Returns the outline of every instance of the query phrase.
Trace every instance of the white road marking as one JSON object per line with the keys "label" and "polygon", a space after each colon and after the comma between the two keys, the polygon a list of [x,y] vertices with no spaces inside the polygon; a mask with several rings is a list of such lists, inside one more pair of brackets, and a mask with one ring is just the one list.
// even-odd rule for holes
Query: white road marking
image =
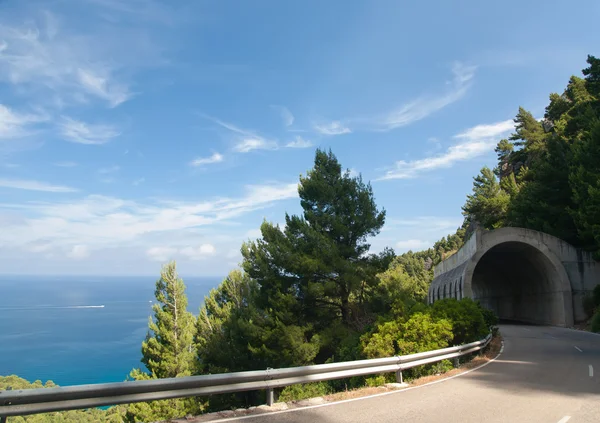
{"label": "white road marking", "polygon": [[531,329],[526,328],[522,328],[522,329],[527,331],[531,331]]}
{"label": "white road marking", "polygon": [[579,347],[575,346],[573,347],[579,351],[579,352],[583,352]]}
{"label": "white road marking", "polygon": [[594,376],[593,367],[590,363],[589,368],[589,376],[592,377]]}
{"label": "white road marking", "polygon": [[571,417],[569,416],[564,416],[563,418],[558,421],[558,423],[565,423],[569,421]]}

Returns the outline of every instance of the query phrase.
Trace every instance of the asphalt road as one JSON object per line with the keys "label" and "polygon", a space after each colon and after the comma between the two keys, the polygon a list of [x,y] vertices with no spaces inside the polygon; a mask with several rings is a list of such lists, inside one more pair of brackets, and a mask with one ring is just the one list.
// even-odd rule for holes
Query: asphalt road
{"label": "asphalt road", "polygon": [[320,423],[355,422],[474,422],[581,423],[600,423],[600,336],[588,333],[553,327],[514,325],[501,325],[501,332],[504,338],[504,352],[497,360],[480,369],[453,379],[415,389],[404,390],[387,395],[320,407],[246,418],[245,422],[316,422]]}

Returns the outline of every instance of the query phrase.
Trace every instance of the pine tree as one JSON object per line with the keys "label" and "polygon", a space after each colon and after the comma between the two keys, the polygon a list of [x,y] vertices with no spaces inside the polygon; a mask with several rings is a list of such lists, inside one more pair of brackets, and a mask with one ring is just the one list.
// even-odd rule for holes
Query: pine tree
{"label": "pine tree", "polygon": [[578,144],[574,148],[573,166],[569,178],[570,185],[573,191],[574,206],[571,212],[577,226],[579,238],[583,247],[595,252],[600,259],[600,120],[598,120],[589,134]]}
{"label": "pine tree", "polygon": [[[196,365],[196,353],[194,339],[196,330],[194,317],[187,309],[187,299],[184,282],[177,274],[175,261],[163,266],[160,279],[156,283],[155,295],[157,303],[153,304],[154,318],[149,317],[149,330],[145,340],[142,344],[142,361],[145,365],[149,373],[136,369],[131,372],[130,377],[135,380],[143,380],[189,376],[195,373]],[[125,418],[129,421],[150,421],[163,420],[176,417],[182,417],[188,414],[199,414],[204,407],[203,402],[195,398],[164,400],[132,404],[128,406]]]}
{"label": "pine tree", "polygon": [[494,229],[502,226],[506,217],[507,210],[510,199],[509,195],[502,189],[494,173],[487,167],[483,167],[479,175],[474,178],[473,189],[473,194],[467,196],[466,204],[462,207],[464,217],[470,220],[478,222],[487,229]]}
{"label": "pine tree", "polygon": [[300,178],[299,194],[303,211],[303,216],[286,216],[286,226],[284,230],[265,221],[261,227],[262,239],[245,244],[242,248],[244,270],[259,284],[259,304],[282,324],[299,326],[297,334],[311,340],[311,334],[330,327],[334,322],[340,322],[346,329],[358,326],[364,309],[358,305],[364,300],[364,291],[367,286],[376,283],[376,275],[387,267],[392,255],[388,249],[378,256],[368,254],[370,246],[367,239],[378,234],[385,221],[385,212],[377,209],[370,184],[365,184],[360,176],[351,178],[349,171],[343,172],[340,164],[331,152],[317,150],[314,167],[306,176]]}
{"label": "pine tree", "polygon": [[149,331],[145,340],[142,344],[142,361],[151,374],[158,378],[178,377],[191,375],[194,371],[196,353],[194,344],[195,326],[195,320],[192,314],[187,311],[187,297],[185,293],[185,286],[183,280],[178,277],[175,263],[171,262],[162,268],[161,277],[156,283],[155,297],[158,302],[153,305],[154,319],[149,318]]}

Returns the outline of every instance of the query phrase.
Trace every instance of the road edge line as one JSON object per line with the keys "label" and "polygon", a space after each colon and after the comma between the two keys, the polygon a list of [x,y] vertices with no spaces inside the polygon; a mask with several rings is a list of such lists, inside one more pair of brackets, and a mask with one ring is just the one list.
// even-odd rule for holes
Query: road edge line
{"label": "road edge line", "polygon": [[425,384],[388,392],[380,393],[362,397],[343,400],[309,406],[290,409],[237,417],[224,418],[220,419],[208,420],[204,423],[217,422],[229,422],[249,419],[275,415],[297,411],[315,409],[335,405],[385,396],[394,394],[398,394],[440,383],[465,375],[480,369],[490,364],[499,358],[503,354],[504,348],[504,339],[501,342],[501,347],[497,355],[485,363],[461,373],[449,377],[434,381]]}

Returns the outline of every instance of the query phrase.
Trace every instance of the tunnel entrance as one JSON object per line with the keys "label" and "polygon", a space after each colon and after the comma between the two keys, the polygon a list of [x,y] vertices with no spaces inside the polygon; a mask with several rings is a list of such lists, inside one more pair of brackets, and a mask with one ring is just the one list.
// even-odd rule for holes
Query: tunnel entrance
{"label": "tunnel entrance", "polygon": [[478,300],[485,307],[495,311],[501,319],[511,320],[529,323],[564,326],[568,321],[565,311],[566,302],[571,301],[564,288],[563,275],[557,270],[556,266],[546,254],[534,246],[519,242],[504,242],[489,249],[479,260],[475,266],[471,280],[473,299]]}

